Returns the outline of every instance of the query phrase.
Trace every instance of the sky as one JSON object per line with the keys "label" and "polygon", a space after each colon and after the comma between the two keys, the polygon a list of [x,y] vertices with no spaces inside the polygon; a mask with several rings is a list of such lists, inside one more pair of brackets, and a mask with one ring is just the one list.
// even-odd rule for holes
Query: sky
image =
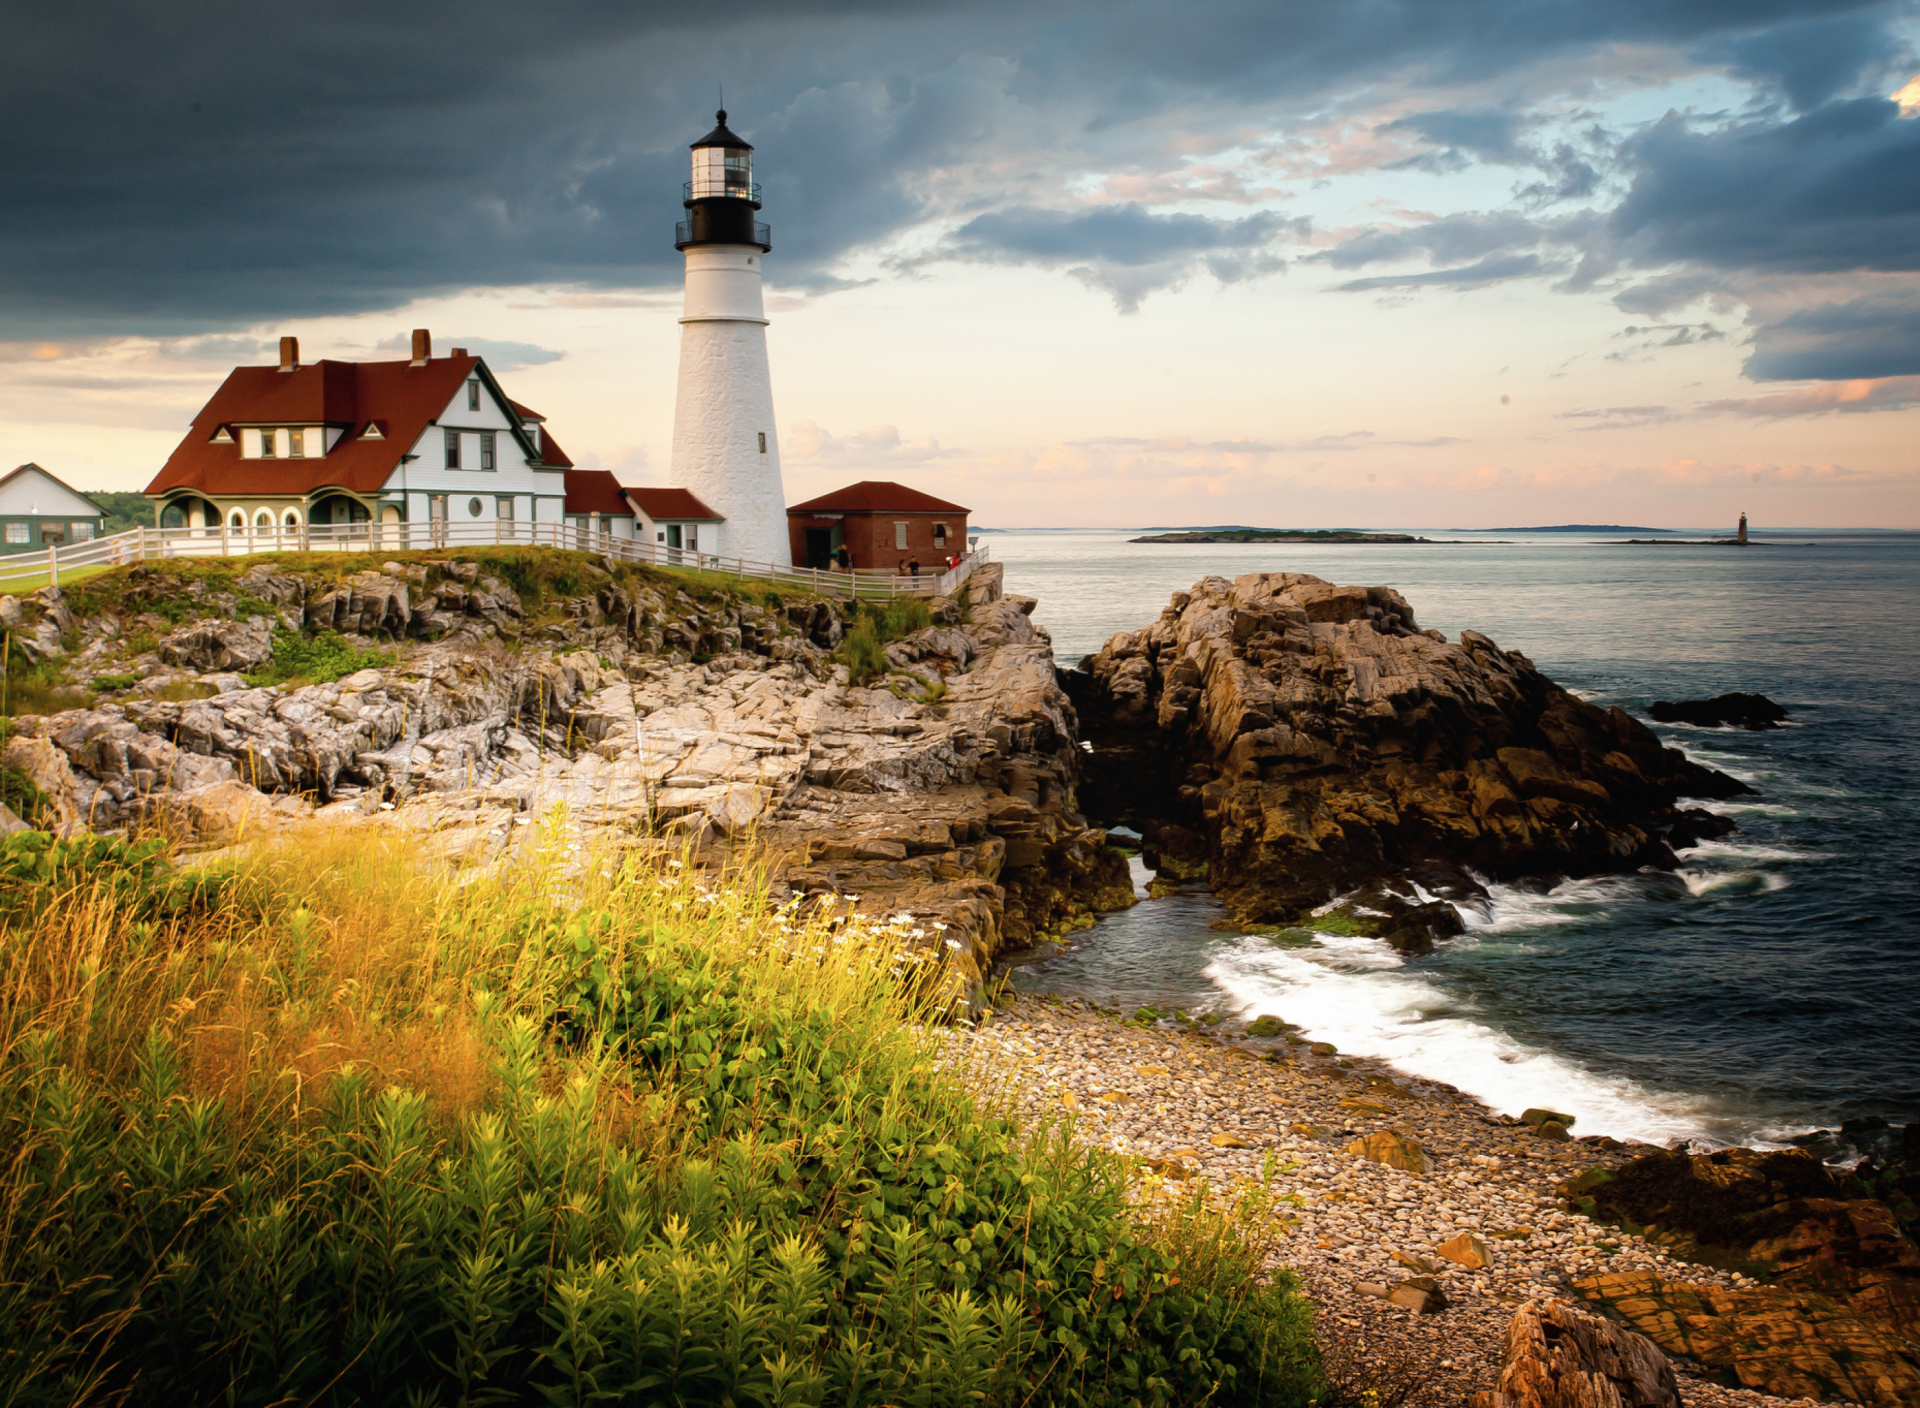
{"label": "sky", "polygon": [[966,504],[984,526],[1500,527],[1575,522],[1726,528],[1743,510],[1763,525],[1920,527],[1920,4],[1827,0],[1191,0],[1178,4],[727,0],[695,7],[615,0],[266,6],[234,0],[7,2],[0,91],[0,466],[35,460],[84,490],[144,488],[232,365],[274,361],[280,334],[299,336],[303,360],[403,356],[410,328],[479,352],[579,462],[642,484],[669,483],[681,268],[672,241],[689,154],[722,94],[765,190],[770,356],[790,502],[863,478],[897,479]]}

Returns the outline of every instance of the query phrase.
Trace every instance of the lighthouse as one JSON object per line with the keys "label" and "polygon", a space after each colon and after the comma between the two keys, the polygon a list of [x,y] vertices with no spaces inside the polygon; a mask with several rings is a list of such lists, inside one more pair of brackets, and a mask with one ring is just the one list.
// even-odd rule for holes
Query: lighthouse
{"label": "lighthouse", "polygon": [[762,291],[762,261],[770,248],[769,227],[755,219],[761,205],[751,166],[752,146],[728,129],[723,108],[713,130],[692,144],[691,178],[684,187],[687,218],[676,226],[676,248],[685,254],[685,284],[679,371],[669,480],[709,505],[722,519],[718,542],[700,541],[700,552],[786,565],[791,555],[771,390]]}

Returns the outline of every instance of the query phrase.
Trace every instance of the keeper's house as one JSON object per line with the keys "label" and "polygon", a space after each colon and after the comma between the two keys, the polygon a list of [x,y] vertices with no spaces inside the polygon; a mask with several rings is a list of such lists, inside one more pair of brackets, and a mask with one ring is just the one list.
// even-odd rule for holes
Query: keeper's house
{"label": "keeper's house", "polygon": [[[161,527],[248,528],[364,523],[591,522],[598,514],[598,485],[569,488],[572,462],[547,430],[542,416],[509,399],[482,358],[455,347],[448,357],[433,357],[429,332],[415,330],[410,360],[359,363],[328,360],[302,365],[295,337],[282,337],[279,366],[236,367],[193,422],[192,428],[148,489]],[[615,536],[631,537],[633,518],[607,514],[602,525]]]}
{"label": "keeper's house", "polygon": [[0,553],[22,553],[91,540],[104,532],[105,515],[102,507],[35,463],[26,463],[0,478]]}
{"label": "keeper's house", "polygon": [[854,570],[896,571],[903,561],[918,560],[923,572],[943,570],[946,557],[966,554],[968,509],[891,481],[862,481],[787,509],[792,560],[796,566],[827,569],[844,546]]}

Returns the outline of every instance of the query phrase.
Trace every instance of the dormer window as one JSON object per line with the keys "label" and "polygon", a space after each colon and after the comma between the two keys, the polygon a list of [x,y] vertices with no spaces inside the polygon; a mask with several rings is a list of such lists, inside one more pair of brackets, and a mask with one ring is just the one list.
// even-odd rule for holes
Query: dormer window
{"label": "dormer window", "polygon": [[476,378],[467,381],[467,407],[469,411],[478,411],[481,405],[480,396],[480,381]]}

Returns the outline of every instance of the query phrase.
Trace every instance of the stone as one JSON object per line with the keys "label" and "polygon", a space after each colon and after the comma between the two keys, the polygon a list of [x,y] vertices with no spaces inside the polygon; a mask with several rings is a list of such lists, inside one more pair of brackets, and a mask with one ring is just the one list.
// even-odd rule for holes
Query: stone
{"label": "stone", "polygon": [[1363,1157],[1390,1167],[1421,1174],[1431,1173],[1435,1165],[1433,1159],[1417,1140],[1402,1132],[1382,1131],[1356,1140],[1347,1146],[1346,1152],[1351,1155]]}
{"label": "stone", "polygon": [[1787,710],[1763,695],[1755,693],[1730,692],[1704,700],[1670,702],[1656,700],[1647,711],[1656,721],[1669,723],[1680,722],[1702,727],[1736,727],[1752,731],[1775,729],[1790,716]]}
{"label": "stone", "polygon": [[1536,1127],[1547,1122],[1554,1122],[1561,1126],[1563,1131],[1571,1128],[1575,1123],[1574,1116],[1543,1108],[1527,1108],[1519,1118],[1523,1124]]}
{"label": "stone", "polygon": [[1645,1336],[1579,1310],[1563,1299],[1538,1298],[1521,1305],[1510,1322],[1500,1375],[1493,1390],[1477,1392],[1469,1400],[1470,1408],[1681,1408],[1682,1401],[1673,1369],[1659,1349]]}
{"label": "stone", "polygon": [[1474,1233],[1462,1233],[1434,1247],[1437,1255],[1468,1270],[1480,1270],[1492,1264],[1491,1252],[1484,1241]]}
{"label": "stone", "polygon": [[1235,1133],[1222,1131],[1213,1134],[1209,1141],[1214,1147],[1230,1149],[1252,1149],[1256,1147],[1252,1142]]}
{"label": "stone", "polygon": [[[1527,658],[1469,630],[1452,644],[1418,630],[1412,607],[1391,588],[1338,586],[1303,574],[1272,572],[1200,580],[1143,629],[1120,632],[1064,677],[1089,745],[1081,801],[1092,815],[1133,817],[1169,878],[1205,877],[1239,924],[1293,924],[1329,899],[1427,866],[1447,870],[1471,886],[1467,870],[1505,875],[1619,872],[1677,864],[1661,834],[1678,820],[1680,798],[1726,798],[1750,790],[1734,779],[1691,762],[1630,715],[1581,700],[1542,675]],[[1458,931],[1460,915],[1423,879],[1429,898],[1410,897],[1378,927],[1403,952],[1421,953]]]}
{"label": "stone", "polygon": [[1438,1313],[1448,1307],[1448,1302],[1437,1281],[1429,1276],[1416,1276],[1402,1281],[1392,1288],[1386,1298],[1390,1304],[1398,1305],[1417,1314]]}

